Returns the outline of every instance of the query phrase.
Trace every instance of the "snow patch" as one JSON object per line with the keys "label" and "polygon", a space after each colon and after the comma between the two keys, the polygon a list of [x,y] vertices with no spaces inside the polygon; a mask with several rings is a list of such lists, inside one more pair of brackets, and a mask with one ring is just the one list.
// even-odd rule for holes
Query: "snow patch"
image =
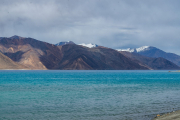
{"label": "snow patch", "polygon": [[90,43],[88,44],[83,43],[78,45],[84,46],[90,48],[98,47],[98,45]]}
{"label": "snow patch", "polygon": [[140,52],[144,51],[149,50],[149,46],[143,46],[139,48],[136,48],[137,53],[138,52]]}
{"label": "snow patch", "polygon": [[132,49],[134,48],[121,49],[117,49],[115,50],[120,51],[133,52],[140,52],[145,51],[150,49],[150,46],[141,46],[143,47],[136,48]]}
{"label": "snow patch", "polygon": [[115,49],[118,51],[122,51],[131,52],[135,52],[135,49],[129,48],[125,49]]}
{"label": "snow patch", "polygon": [[60,42],[54,45],[59,46],[60,46],[68,44],[75,44],[75,43],[71,41],[66,41],[68,42]]}

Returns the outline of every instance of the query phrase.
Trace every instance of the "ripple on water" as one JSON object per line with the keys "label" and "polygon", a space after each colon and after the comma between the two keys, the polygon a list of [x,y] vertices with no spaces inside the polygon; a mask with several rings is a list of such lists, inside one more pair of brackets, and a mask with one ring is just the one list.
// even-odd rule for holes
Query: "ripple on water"
{"label": "ripple on water", "polygon": [[179,109],[180,100],[180,77],[178,73],[170,73],[158,71],[151,72],[145,71],[114,71],[116,72],[108,71],[59,71],[24,71],[2,72],[1,70],[0,77],[1,75],[0,84],[0,119],[18,119],[16,120],[33,119],[45,120],[48,119],[63,119],[67,120],[73,119],[77,120],[82,119],[92,120],[97,120],[101,119],[105,120],[114,119],[128,119],[147,120],[153,118],[156,114],[168,112]]}

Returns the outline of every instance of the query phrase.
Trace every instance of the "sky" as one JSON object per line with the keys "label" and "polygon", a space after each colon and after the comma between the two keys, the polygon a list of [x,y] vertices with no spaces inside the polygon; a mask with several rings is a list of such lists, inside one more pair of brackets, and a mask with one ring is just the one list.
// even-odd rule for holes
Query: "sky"
{"label": "sky", "polygon": [[143,46],[153,46],[161,49],[167,52],[172,52],[180,55],[180,6],[180,0],[0,0],[0,37],[10,37],[16,35],[23,37],[29,37],[33,38],[50,43],[55,44],[62,41],[72,41],[77,44],[84,43],[92,43],[111,48],[116,49],[131,48],[135,48]]}

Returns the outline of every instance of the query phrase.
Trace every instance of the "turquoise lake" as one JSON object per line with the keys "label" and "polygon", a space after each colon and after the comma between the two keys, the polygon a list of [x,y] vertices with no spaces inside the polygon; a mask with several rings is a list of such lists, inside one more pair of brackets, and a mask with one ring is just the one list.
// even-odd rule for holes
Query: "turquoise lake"
{"label": "turquoise lake", "polygon": [[49,70],[39,71],[41,70],[34,70],[30,71],[26,70],[19,70],[15,71],[11,70],[2,70],[0,73],[0,120],[150,120],[158,114],[163,113],[180,110],[180,73],[176,72],[160,71],[146,70],[148,71],[129,71],[113,70],[109,71],[107,70],[77,71]]}

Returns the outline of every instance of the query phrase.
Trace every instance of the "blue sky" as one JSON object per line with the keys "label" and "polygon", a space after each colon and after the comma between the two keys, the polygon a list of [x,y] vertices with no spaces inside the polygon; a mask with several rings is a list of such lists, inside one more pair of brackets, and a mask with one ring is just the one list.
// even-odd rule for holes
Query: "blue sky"
{"label": "blue sky", "polygon": [[37,0],[7,0],[0,0],[0,37],[9,37],[14,35],[18,35],[24,37],[31,37],[43,41],[55,44],[61,41],[73,41],[78,44],[81,43],[93,43],[104,46],[112,48],[125,48],[129,47],[133,48],[143,46],[145,45],[157,47],[168,52],[172,52],[176,53],[180,55],[180,6],[180,0]]}

